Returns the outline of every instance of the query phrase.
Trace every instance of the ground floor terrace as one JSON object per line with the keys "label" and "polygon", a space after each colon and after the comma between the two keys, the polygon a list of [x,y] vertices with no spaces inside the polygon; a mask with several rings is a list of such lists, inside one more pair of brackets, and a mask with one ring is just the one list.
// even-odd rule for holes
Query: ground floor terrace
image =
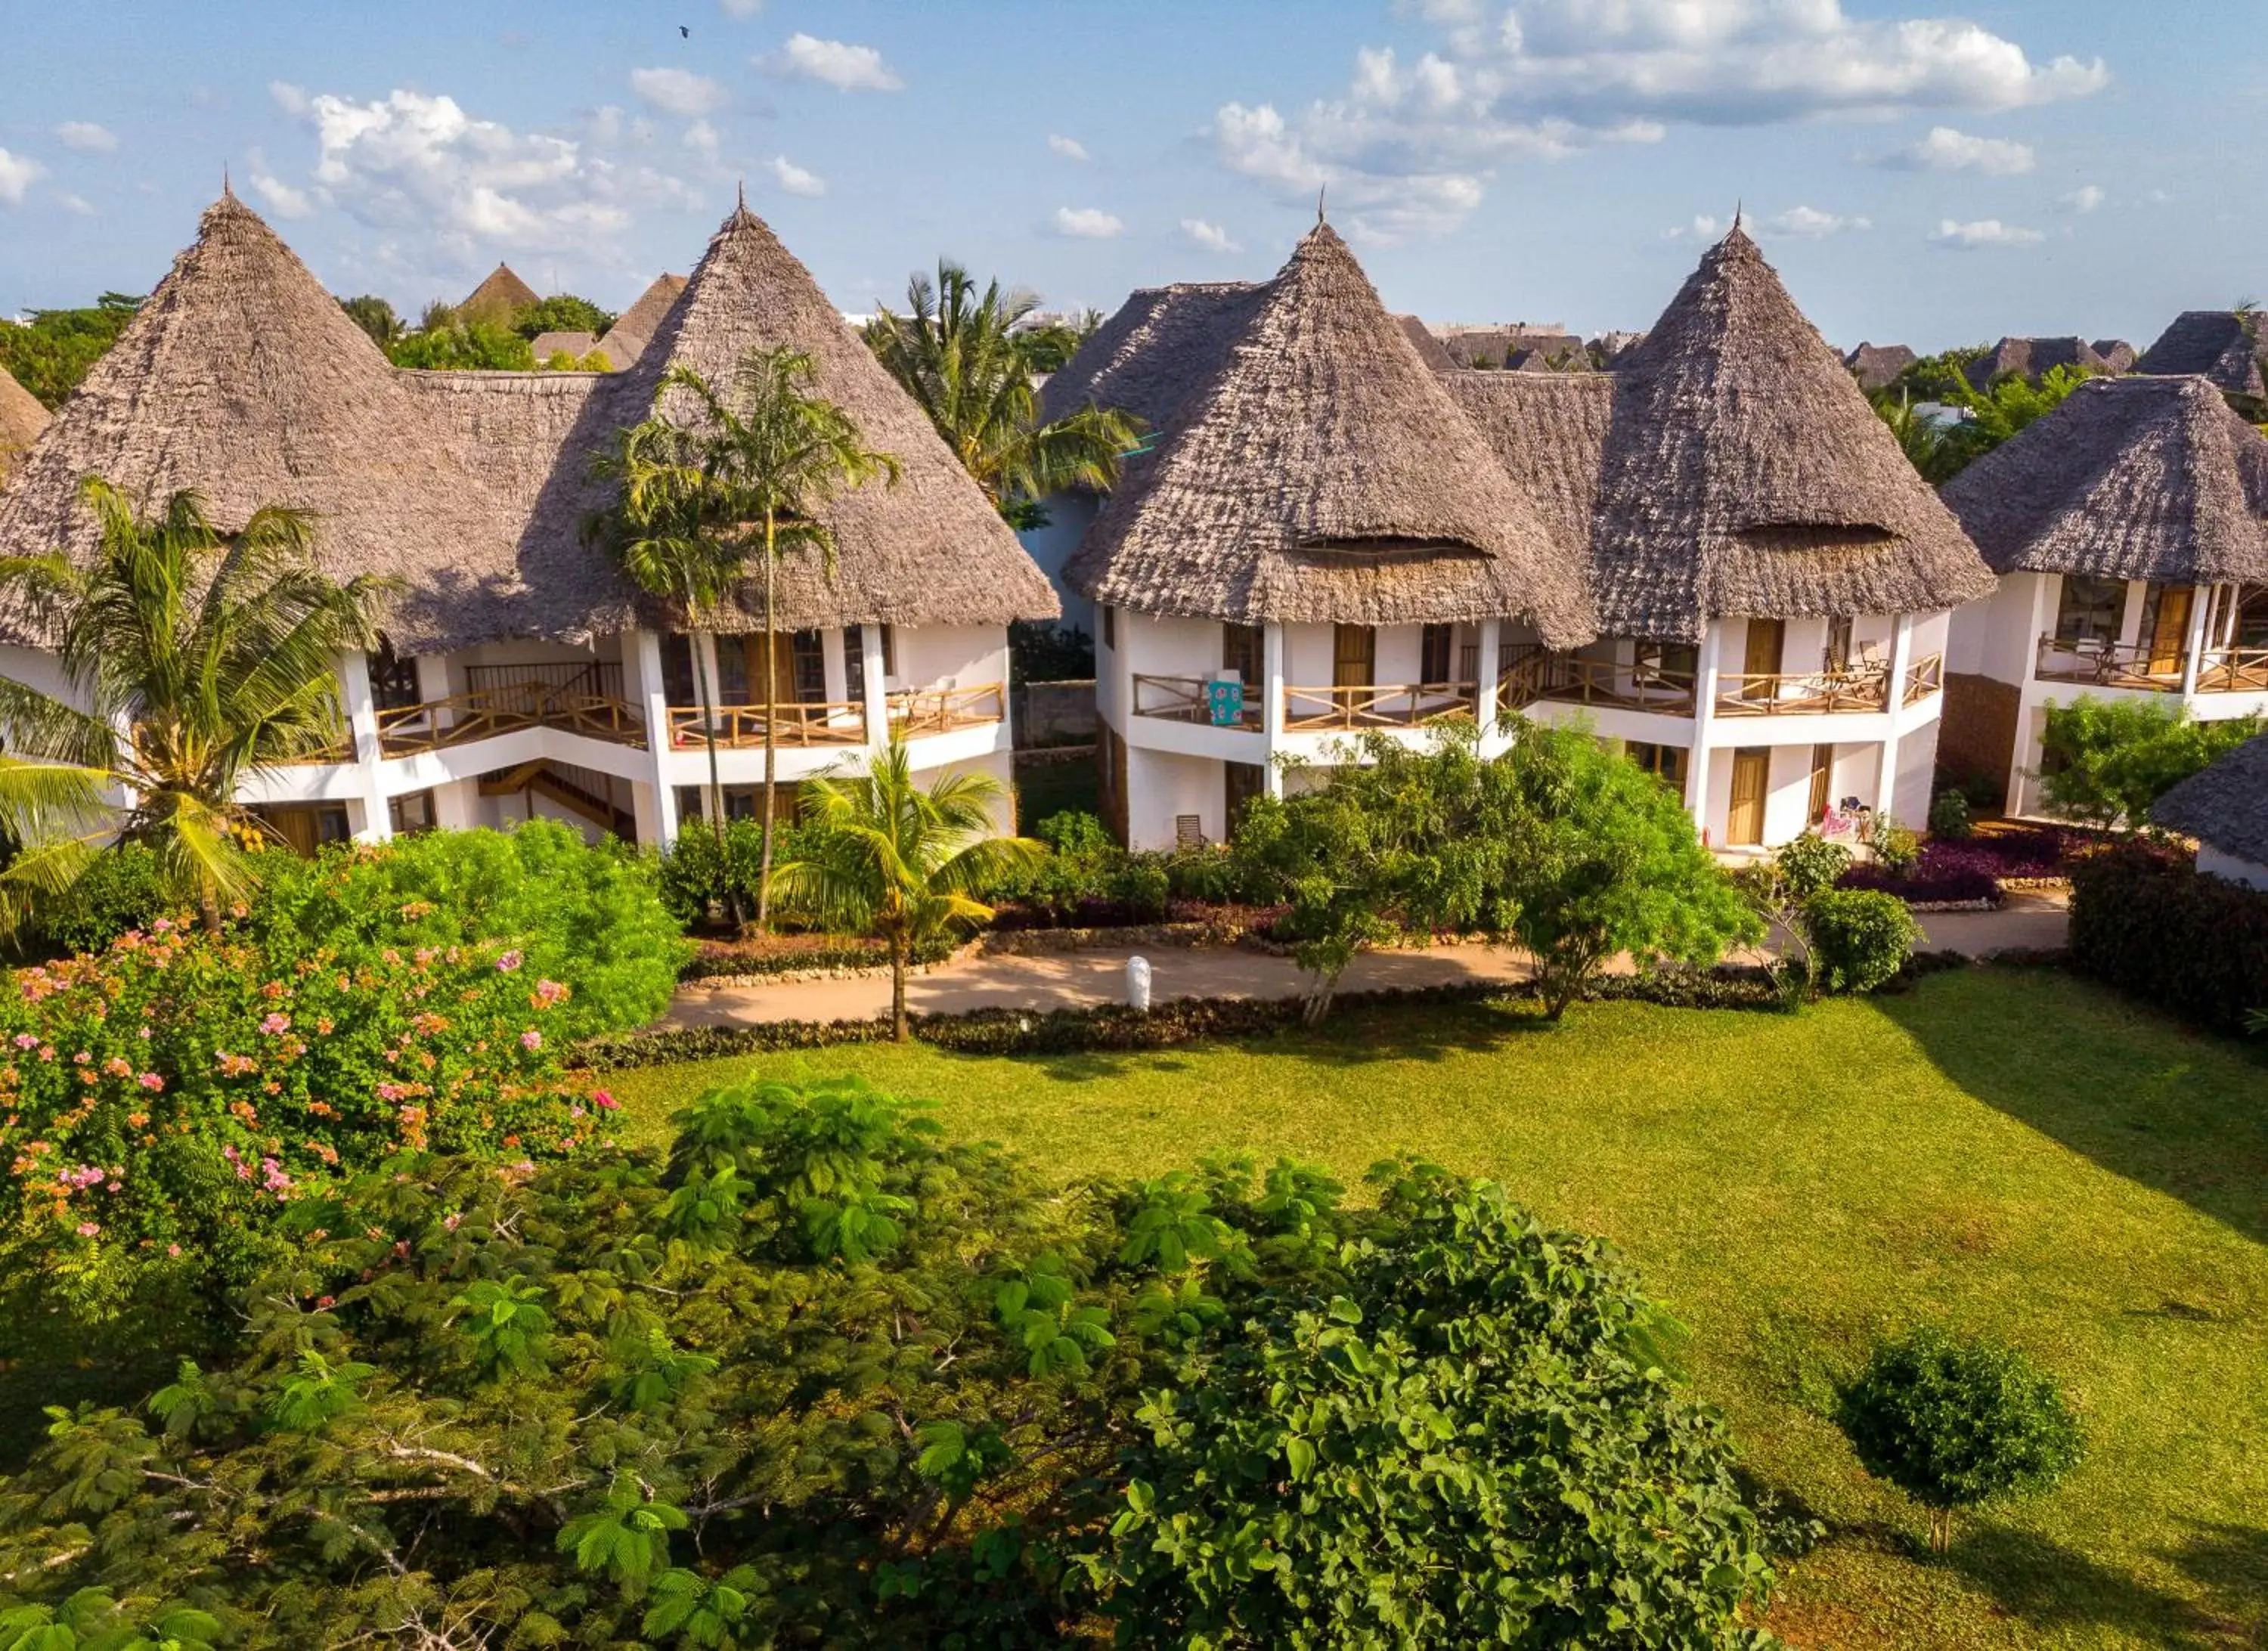
{"label": "ground floor terrace", "polygon": [[[856,771],[887,740],[904,741],[920,773],[975,768],[1012,780],[1005,632],[1001,627],[864,627],[781,634],[770,663],[773,707],[767,712],[764,638],[631,631],[578,645],[502,642],[438,655],[349,654],[339,662],[345,733],[334,749],[253,777],[244,796],[287,842],[307,851],[330,840],[372,840],[434,827],[500,826],[538,815],[646,844],[672,841],[682,819],[708,813],[717,798],[729,814],[756,809],[769,721],[778,780],[791,786],[821,774]],[[63,689],[52,658],[13,648],[0,652],[0,673],[53,692]],[[711,791],[711,734],[715,734],[718,787]]]}
{"label": "ground floor terrace", "polygon": [[1222,839],[1250,796],[1312,782],[1367,733],[1423,741],[1442,718],[1471,724],[1485,755],[1504,750],[1517,717],[1588,726],[1677,789],[1711,845],[1733,851],[1772,847],[1816,826],[1832,829],[1881,811],[1918,823],[1928,807],[1944,679],[1947,615],[1715,620],[1697,645],[1609,638],[1574,652],[1555,652],[1512,623],[1380,626],[1310,624],[1241,625],[1105,609],[1097,642],[1101,778],[1105,810],[1124,839],[1138,849]]}
{"label": "ground floor terrace", "polygon": [[2268,586],[2183,583],[2021,571],[2005,577],[1996,593],[1955,615],[1948,655],[1944,757],[1949,770],[2003,789],[2005,811],[2016,815],[2039,813],[2047,711],[2082,697],[2154,705],[2203,721],[2268,715]]}

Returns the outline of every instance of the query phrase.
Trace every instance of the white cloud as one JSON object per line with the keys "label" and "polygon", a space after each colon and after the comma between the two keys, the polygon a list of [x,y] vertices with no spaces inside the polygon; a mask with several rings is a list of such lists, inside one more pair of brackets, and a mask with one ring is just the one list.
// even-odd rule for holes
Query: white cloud
{"label": "white cloud", "polygon": [[706,120],[697,120],[686,129],[681,140],[683,146],[702,155],[712,164],[717,160],[721,140],[720,136],[713,125]]}
{"label": "white cloud", "polygon": [[2102,206],[2106,199],[2105,191],[2098,185],[2088,184],[2058,197],[2058,205],[2065,210],[2080,215],[2090,214]]}
{"label": "white cloud", "polygon": [[1123,234],[1125,225],[1117,217],[1099,209],[1059,207],[1054,214],[1053,224],[1057,233],[1069,237],[1088,239],[1112,239]]}
{"label": "white cloud", "polygon": [[309,108],[309,101],[305,90],[293,84],[281,80],[271,80],[266,86],[271,99],[281,110],[296,118],[306,114]]}
{"label": "white cloud", "polygon": [[762,11],[764,0],[719,0],[719,9],[727,16],[736,19],[744,20],[754,18]]}
{"label": "white cloud", "polygon": [[1751,126],[1827,116],[1873,117],[1927,108],[1996,111],[2089,94],[2109,81],[2105,66],[2066,56],[2035,63],[2021,45],[1971,23],[1846,16],[1843,0],[1421,0],[1416,18],[1435,32],[1435,45],[1409,60],[1389,48],[1362,48],[1345,90],[1286,116],[1272,104],[1227,103],[1216,113],[1212,134],[1221,163],[1291,199],[1328,184],[1358,230],[1382,238],[1452,228],[1477,205],[1497,166],[1512,158],[1556,158],[1608,142],[1660,142],[1669,122]]}
{"label": "white cloud", "polygon": [[1955,250],[1974,250],[1985,248],[2025,247],[2039,243],[2044,238],[2039,231],[2005,224],[1992,217],[1962,224],[1948,218],[1941,220],[1939,228],[1927,238],[1932,244]]}
{"label": "white cloud", "polygon": [[60,191],[54,198],[66,210],[77,215],[88,217],[96,216],[96,208],[83,197],[76,194]]}
{"label": "white cloud", "polygon": [[629,77],[632,92],[641,101],[668,114],[688,119],[701,118],[722,107],[726,100],[726,91],[719,82],[681,68],[660,67],[632,69]]}
{"label": "white cloud", "polygon": [[314,209],[308,192],[288,184],[264,170],[254,169],[250,175],[249,182],[253,190],[275,216],[287,219],[296,219],[309,216]]}
{"label": "white cloud", "polygon": [[1839,215],[1800,204],[1760,221],[1759,232],[1767,236],[1783,236],[1804,239],[1822,239],[1847,231],[1862,231],[1871,227],[1870,220],[1863,217]]}
{"label": "white cloud", "polygon": [[1085,162],[1090,158],[1087,150],[1079,140],[1069,136],[1050,133],[1047,138],[1048,147],[1057,156],[1078,162]]}
{"label": "white cloud", "polygon": [[520,132],[467,113],[453,98],[400,89],[365,103],[328,93],[306,100],[306,115],[319,146],[311,198],[316,205],[337,205],[371,227],[431,236],[460,259],[495,247],[585,252],[630,226],[631,203],[684,204],[692,195],[681,181],[645,167],[624,168],[593,154],[570,137]]}
{"label": "white cloud", "polygon": [[4,148],[0,148],[0,204],[14,207],[22,205],[30,184],[46,173],[46,168],[28,157],[15,155]]}
{"label": "white cloud", "polygon": [[784,154],[774,158],[767,165],[781,188],[788,194],[807,197],[817,197],[826,194],[827,186],[823,179],[791,161]]}
{"label": "white cloud", "polygon": [[1181,221],[1181,227],[1189,239],[1205,250],[1216,253],[1235,253],[1242,250],[1224,227],[1197,218],[1185,218]]}
{"label": "white cloud", "polygon": [[84,122],[66,122],[55,128],[55,136],[67,148],[81,154],[107,154],[114,152],[120,145],[116,135],[99,124]]}
{"label": "white cloud", "polygon": [[905,82],[886,64],[876,48],[821,39],[799,32],[791,36],[779,52],[755,58],[756,65],[784,77],[810,79],[831,85],[840,91],[899,91]]}
{"label": "white cloud", "polygon": [[2032,146],[2014,140],[1989,138],[1964,134],[1952,127],[1933,126],[1925,137],[1881,158],[1881,164],[1896,169],[1940,172],[1973,172],[1993,176],[2020,175],[2033,171],[2036,158]]}

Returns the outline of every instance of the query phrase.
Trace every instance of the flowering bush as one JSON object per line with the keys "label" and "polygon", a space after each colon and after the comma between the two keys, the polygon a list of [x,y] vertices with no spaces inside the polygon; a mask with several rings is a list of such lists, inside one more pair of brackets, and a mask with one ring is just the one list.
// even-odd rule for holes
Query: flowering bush
{"label": "flowering bush", "polygon": [[2003,831],[1955,841],[1939,839],[1926,844],[1914,867],[1902,873],[1879,863],[1853,866],[1839,880],[1842,888],[1877,889],[1912,903],[1997,900],[2000,878],[2042,879],[2065,875],[2070,858],[2089,839],[2083,834],[2047,828]]}
{"label": "flowering bush", "polygon": [[599,1123],[562,1080],[556,1030],[570,990],[534,971],[521,951],[490,946],[380,949],[352,961],[328,948],[259,945],[234,932],[217,939],[161,921],[151,932],[129,932],[103,954],[18,971],[0,1005],[0,1140],[11,1171],[0,1194],[0,1263],[21,1279],[31,1268],[78,1307],[101,1308],[153,1267],[207,1287],[239,1279],[268,1254],[276,1211],[342,1171],[366,1168],[398,1152],[435,1149],[527,1163],[574,1148]]}

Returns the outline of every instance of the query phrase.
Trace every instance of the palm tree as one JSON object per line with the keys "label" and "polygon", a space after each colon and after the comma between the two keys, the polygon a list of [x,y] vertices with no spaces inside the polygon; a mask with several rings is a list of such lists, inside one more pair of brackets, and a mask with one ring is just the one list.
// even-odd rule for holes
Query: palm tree
{"label": "palm tree", "polygon": [[155,515],[140,519],[122,490],[92,475],[80,488],[99,526],[99,553],[86,567],[62,555],[0,559],[0,588],[17,593],[55,633],[67,698],[0,676],[0,722],[9,755],[0,758],[0,821],[20,849],[0,879],[0,929],[19,925],[35,903],[63,897],[107,840],[149,844],[174,896],[194,903],[208,931],[219,928],[221,899],[246,894],[257,880],[239,845],[266,830],[236,800],[244,781],[269,768],[323,754],[342,739],[337,655],[377,645],[374,611],[387,582],[362,576],[338,585],[313,566],[309,518],[279,506],[259,510],[234,536],[217,532],[196,491],[175,491]]}
{"label": "palm tree", "polygon": [[1027,838],[993,836],[993,811],[1008,795],[1000,780],[982,772],[944,773],[925,790],[915,785],[906,746],[894,740],[864,777],[822,776],[805,788],[806,856],[779,866],[782,903],[838,930],[867,933],[888,941],[893,974],[892,1013],[895,1038],[907,1042],[906,974],[912,949],[958,925],[982,923],[993,914],[973,893],[1045,852],[1043,845]]}
{"label": "palm tree", "polygon": [[1004,294],[996,280],[979,291],[963,267],[940,259],[935,280],[918,273],[909,281],[907,315],[881,309],[865,335],[878,358],[918,402],[960,461],[1005,517],[1017,526],[1034,526],[1040,498],[1071,486],[1106,489],[1116,481],[1121,459],[1138,440],[1138,425],[1123,414],[1091,406],[1049,423],[1041,423],[1033,374],[1062,352],[1061,328],[1026,325],[1036,305],[1035,296],[1019,291]]}
{"label": "palm tree", "polygon": [[[749,559],[758,562],[764,666],[764,775],[757,928],[769,925],[776,796],[777,634],[774,620],[776,574],[780,559],[798,547],[815,551],[831,578],[836,545],[819,512],[828,498],[880,476],[894,486],[901,470],[894,456],[867,449],[857,424],[843,408],[806,391],[816,370],[810,355],[783,347],[747,351],[722,391],[688,365],[673,365],[658,384],[652,416],[624,434],[617,452],[600,464],[622,482],[622,496],[601,527],[612,537],[625,572],[644,589],[677,603],[691,624],[717,607],[745,578]],[[703,722],[708,733],[713,816],[723,831],[712,710],[703,686]],[[674,394],[690,402],[699,415],[693,424],[678,424],[665,409]]]}

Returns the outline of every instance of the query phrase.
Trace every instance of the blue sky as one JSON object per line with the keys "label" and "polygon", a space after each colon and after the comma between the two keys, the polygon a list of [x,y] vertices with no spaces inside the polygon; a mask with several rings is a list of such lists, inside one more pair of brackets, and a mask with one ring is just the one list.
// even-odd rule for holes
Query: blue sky
{"label": "blue sky", "polygon": [[1900,340],[1925,349],[2023,332],[2149,339],[2176,310],[2268,296],[2268,221],[2250,188],[2268,129],[2268,6],[2259,0],[1418,0],[885,4],[848,0],[390,0],[386,6],[0,0],[0,313],[152,285],[219,187],[223,168],[335,291],[380,291],[405,310],[462,293],[501,258],[535,284],[622,306],[659,269],[689,269],[738,182],[843,309],[868,310],[941,252],[1041,291],[1051,304],[1112,306],[1138,284],[1265,276],[1312,220],[1318,184],[1390,306],[1440,321],[1562,321],[1583,331],[1647,325],[1739,201],[1812,319],[1837,343]]}

